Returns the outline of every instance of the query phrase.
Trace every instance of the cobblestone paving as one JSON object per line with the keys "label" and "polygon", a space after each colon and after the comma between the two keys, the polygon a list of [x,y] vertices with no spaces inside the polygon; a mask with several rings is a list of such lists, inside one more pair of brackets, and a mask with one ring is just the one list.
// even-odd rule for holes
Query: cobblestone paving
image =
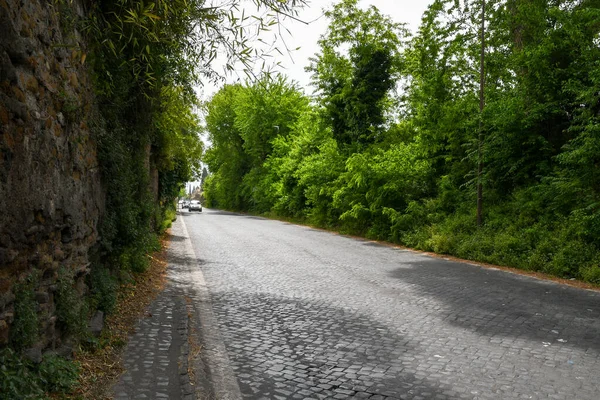
{"label": "cobblestone paving", "polygon": [[188,355],[189,351],[188,336],[188,329],[189,325],[186,302],[186,285],[176,279],[181,273],[182,265],[170,262],[169,281],[165,289],[149,307],[144,318],[139,321],[136,327],[136,333],[130,338],[125,351],[123,363],[126,370],[112,390],[116,400],[142,399],[152,399],[191,400],[196,398],[188,372]]}
{"label": "cobblestone paving", "polygon": [[246,399],[514,399],[600,399],[600,299],[599,292],[586,291],[490,269],[428,257],[424,255],[290,224],[210,210],[182,216],[212,297],[212,305],[242,397]]}

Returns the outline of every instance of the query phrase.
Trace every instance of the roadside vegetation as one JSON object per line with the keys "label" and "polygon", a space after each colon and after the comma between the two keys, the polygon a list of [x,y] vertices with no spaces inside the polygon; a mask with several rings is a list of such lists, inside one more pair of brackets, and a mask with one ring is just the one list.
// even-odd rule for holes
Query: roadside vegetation
{"label": "roadside vegetation", "polygon": [[[304,1],[255,0],[260,15],[240,15],[242,0],[224,2],[216,6],[204,0],[159,0],[148,2],[129,0],[84,1],[54,0],[47,5],[54,9],[69,43],[59,45],[70,48],[83,65],[87,65],[94,84],[94,105],[83,107],[74,99],[64,98],[66,119],[90,125],[97,146],[98,166],[106,196],[99,227],[100,240],[90,253],[91,264],[84,295],[73,286],[73,279],[65,269],[60,269],[55,301],[57,324],[77,354],[78,361],[70,360],[72,354],[45,354],[41,360],[33,360],[25,352],[42,333],[36,310],[35,288],[38,277],[33,275],[17,289],[15,304],[15,318],[8,347],[0,350],[0,399],[28,399],[59,398],[75,391],[75,397],[94,398],[98,382],[107,385],[106,369],[111,369],[126,338],[127,328],[134,322],[121,320],[124,303],[135,314],[152,292],[146,285],[156,280],[148,269],[152,263],[152,254],[161,250],[160,237],[170,226],[176,212],[175,200],[184,188],[185,183],[201,176],[200,164],[203,148],[199,135],[201,129],[196,110],[200,106],[194,90],[207,81],[218,81],[239,62],[249,69],[252,62],[261,61],[260,51],[252,48],[252,39],[278,22],[283,15],[292,15]],[[104,313],[108,326],[99,338],[89,334],[87,323],[98,310]],[[224,63],[222,72],[213,67],[217,54]],[[141,302],[130,302],[122,296],[140,298]]]}
{"label": "roadside vegetation", "polygon": [[[205,184],[207,206],[283,217],[414,248],[600,284],[600,54],[600,3],[596,0],[488,0],[483,13],[481,0],[436,0],[424,14],[420,28],[414,36],[374,8],[361,9],[356,0],[343,0],[328,11],[329,28],[308,68],[312,73],[316,96],[310,97],[284,77],[267,77],[251,83],[225,86],[206,106],[206,126],[212,145],[204,157],[211,173]],[[482,195],[478,214],[477,199],[478,186]],[[482,38],[485,58],[481,65]],[[481,36],[482,19],[486,30]]]}

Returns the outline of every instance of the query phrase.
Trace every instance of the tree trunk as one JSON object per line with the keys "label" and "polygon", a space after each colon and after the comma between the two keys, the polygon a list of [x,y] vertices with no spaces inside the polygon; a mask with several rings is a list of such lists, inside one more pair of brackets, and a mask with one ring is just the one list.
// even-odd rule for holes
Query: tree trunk
{"label": "tree trunk", "polygon": [[483,123],[483,112],[485,104],[484,90],[485,82],[485,70],[484,66],[485,56],[485,0],[482,0],[481,23],[481,46],[480,69],[480,117],[479,126],[478,149],[478,168],[477,191],[477,226],[481,226],[483,223],[483,185],[482,181],[483,169],[483,144],[484,140]]}

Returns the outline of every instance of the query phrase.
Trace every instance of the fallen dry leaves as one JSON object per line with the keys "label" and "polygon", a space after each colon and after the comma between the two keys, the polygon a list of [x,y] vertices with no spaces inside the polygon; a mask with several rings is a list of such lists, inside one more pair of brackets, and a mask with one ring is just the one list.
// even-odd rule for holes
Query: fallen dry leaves
{"label": "fallen dry leaves", "polygon": [[88,351],[84,350],[77,353],[75,357],[81,366],[80,381],[79,387],[71,398],[91,400],[110,399],[108,391],[124,371],[122,364],[122,352],[129,337],[135,330],[135,325],[138,320],[147,313],[146,308],[164,288],[166,280],[167,258],[167,251],[170,236],[168,231],[161,240],[161,250],[150,256],[150,265],[147,271],[133,277],[134,282],[122,285],[119,291],[119,295],[115,311],[110,315],[106,317],[104,329],[100,339],[100,345],[98,349]]}
{"label": "fallen dry leaves", "polygon": [[189,352],[188,353],[188,374],[193,385],[196,380],[196,376],[195,371],[193,366],[194,360],[198,357],[202,350],[202,347],[199,342],[199,333],[196,327],[192,322],[193,318],[193,311],[192,300],[189,296],[185,296],[186,305],[189,323],[189,327],[190,331],[188,337]]}

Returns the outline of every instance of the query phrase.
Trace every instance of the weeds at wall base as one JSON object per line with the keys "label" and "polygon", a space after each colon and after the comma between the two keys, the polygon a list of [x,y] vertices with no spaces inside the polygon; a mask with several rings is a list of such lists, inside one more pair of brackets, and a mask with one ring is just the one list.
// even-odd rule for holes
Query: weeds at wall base
{"label": "weeds at wall base", "polygon": [[81,339],[87,335],[87,322],[90,316],[90,311],[88,302],[82,298],[82,294],[78,292],[74,285],[74,272],[65,268],[60,268],[58,273],[57,288],[55,293],[56,313],[58,322],[64,333]]}
{"label": "weeds at wall base", "polygon": [[79,363],[53,355],[45,356],[40,364],[35,364],[21,356],[10,348],[0,349],[0,400],[28,399],[37,400],[43,400],[48,398],[48,393],[59,394],[66,394],[72,392],[78,384]]}
{"label": "weeds at wall base", "polygon": [[14,317],[10,332],[10,346],[17,351],[22,350],[33,345],[39,337],[39,323],[37,311],[37,303],[35,297],[35,291],[39,283],[39,273],[31,273],[25,280],[17,284],[15,288]]}

